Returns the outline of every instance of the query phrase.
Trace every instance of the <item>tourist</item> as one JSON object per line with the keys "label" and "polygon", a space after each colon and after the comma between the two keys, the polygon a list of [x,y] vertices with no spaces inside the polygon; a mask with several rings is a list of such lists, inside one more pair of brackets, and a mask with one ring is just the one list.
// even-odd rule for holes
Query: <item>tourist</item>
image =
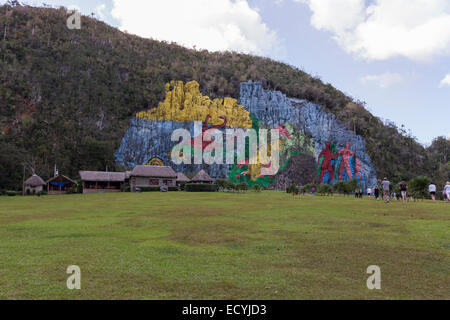
{"label": "tourist", "polygon": [[435,202],[436,190],[436,186],[432,181],[429,186],[429,192],[431,196],[433,202]]}
{"label": "tourist", "polygon": [[354,194],[355,194],[355,198],[358,198],[359,196],[359,189],[355,189]]}
{"label": "tourist", "polygon": [[385,203],[389,203],[390,197],[390,183],[387,179],[386,176],[381,183],[383,188],[383,194],[385,202]]}
{"label": "tourist", "polygon": [[312,190],[312,195],[316,194],[315,193],[315,187],[312,187],[311,192]]}
{"label": "tourist", "polygon": [[359,198],[362,198],[363,196],[363,190],[364,189],[360,188],[359,193]]}
{"label": "tourist", "polygon": [[444,188],[446,199],[445,201],[448,202],[450,201],[450,181],[449,183],[447,180],[446,185]]}
{"label": "tourist", "polygon": [[371,193],[372,191],[370,187],[368,187],[366,191],[369,198],[371,197]]}
{"label": "tourist", "polygon": [[377,185],[374,187],[374,191],[375,199],[378,200],[379,196],[379,189]]}
{"label": "tourist", "polygon": [[405,181],[402,181],[400,185],[400,189],[402,198],[402,202],[407,202],[407,190],[408,188]]}

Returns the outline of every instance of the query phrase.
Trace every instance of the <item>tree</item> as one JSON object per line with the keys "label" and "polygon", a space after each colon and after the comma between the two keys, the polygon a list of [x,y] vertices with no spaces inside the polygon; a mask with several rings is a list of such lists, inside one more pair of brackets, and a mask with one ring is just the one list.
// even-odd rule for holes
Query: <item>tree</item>
{"label": "tree", "polygon": [[428,196],[428,187],[430,182],[429,178],[423,176],[419,176],[410,180],[408,183],[408,191],[409,193],[415,200],[420,198],[422,200]]}

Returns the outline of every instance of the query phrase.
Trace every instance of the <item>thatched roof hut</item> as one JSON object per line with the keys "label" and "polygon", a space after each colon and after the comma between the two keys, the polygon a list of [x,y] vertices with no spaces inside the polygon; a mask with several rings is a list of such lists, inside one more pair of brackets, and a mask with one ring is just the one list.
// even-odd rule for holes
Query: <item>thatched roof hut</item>
{"label": "thatched roof hut", "polygon": [[177,175],[177,182],[183,183],[187,183],[191,181],[192,180],[188,178],[184,173],[180,172],[178,172]]}
{"label": "thatched roof hut", "polygon": [[212,178],[207,174],[203,169],[195,175],[191,180],[192,182],[199,183],[211,183],[213,182]]}
{"label": "thatched roof hut", "polygon": [[125,172],[112,172],[92,171],[81,171],[79,172],[81,179],[81,180],[85,181],[100,182],[124,182],[125,180]]}
{"label": "thatched roof hut", "polygon": [[30,178],[25,181],[24,186],[34,187],[32,188],[46,185],[45,181],[42,178],[35,174],[33,174]]}
{"label": "thatched roof hut", "polygon": [[166,178],[170,178],[175,179],[177,178],[177,174],[171,167],[165,166],[153,166],[141,165],[137,165],[132,171],[130,175],[132,177],[145,177]]}

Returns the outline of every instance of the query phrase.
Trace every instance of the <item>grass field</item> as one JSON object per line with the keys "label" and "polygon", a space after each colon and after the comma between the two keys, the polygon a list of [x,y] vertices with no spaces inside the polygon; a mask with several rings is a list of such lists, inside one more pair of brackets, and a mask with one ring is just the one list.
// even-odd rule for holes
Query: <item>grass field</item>
{"label": "grass field", "polygon": [[[450,204],[425,202],[403,204],[399,201],[388,204],[370,199],[304,196],[295,198],[282,192],[269,192],[240,194],[226,193],[133,193],[31,197],[0,197],[0,299],[419,299],[450,299]],[[68,290],[66,269],[70,264],[81,267],[81,290]],[[366,269],[370,264],[381,267],[381,290],[368,290]]]}

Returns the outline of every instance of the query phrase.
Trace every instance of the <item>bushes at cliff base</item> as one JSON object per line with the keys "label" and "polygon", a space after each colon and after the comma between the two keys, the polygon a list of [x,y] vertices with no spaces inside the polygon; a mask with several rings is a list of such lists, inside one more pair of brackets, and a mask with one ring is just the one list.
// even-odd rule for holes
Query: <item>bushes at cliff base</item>
{"label": "bushes at cliff base", "polygon": [[218,186],[214,184],[186,184],[185,187],[185,191],[190,192],[217,192],[218,190]]}

